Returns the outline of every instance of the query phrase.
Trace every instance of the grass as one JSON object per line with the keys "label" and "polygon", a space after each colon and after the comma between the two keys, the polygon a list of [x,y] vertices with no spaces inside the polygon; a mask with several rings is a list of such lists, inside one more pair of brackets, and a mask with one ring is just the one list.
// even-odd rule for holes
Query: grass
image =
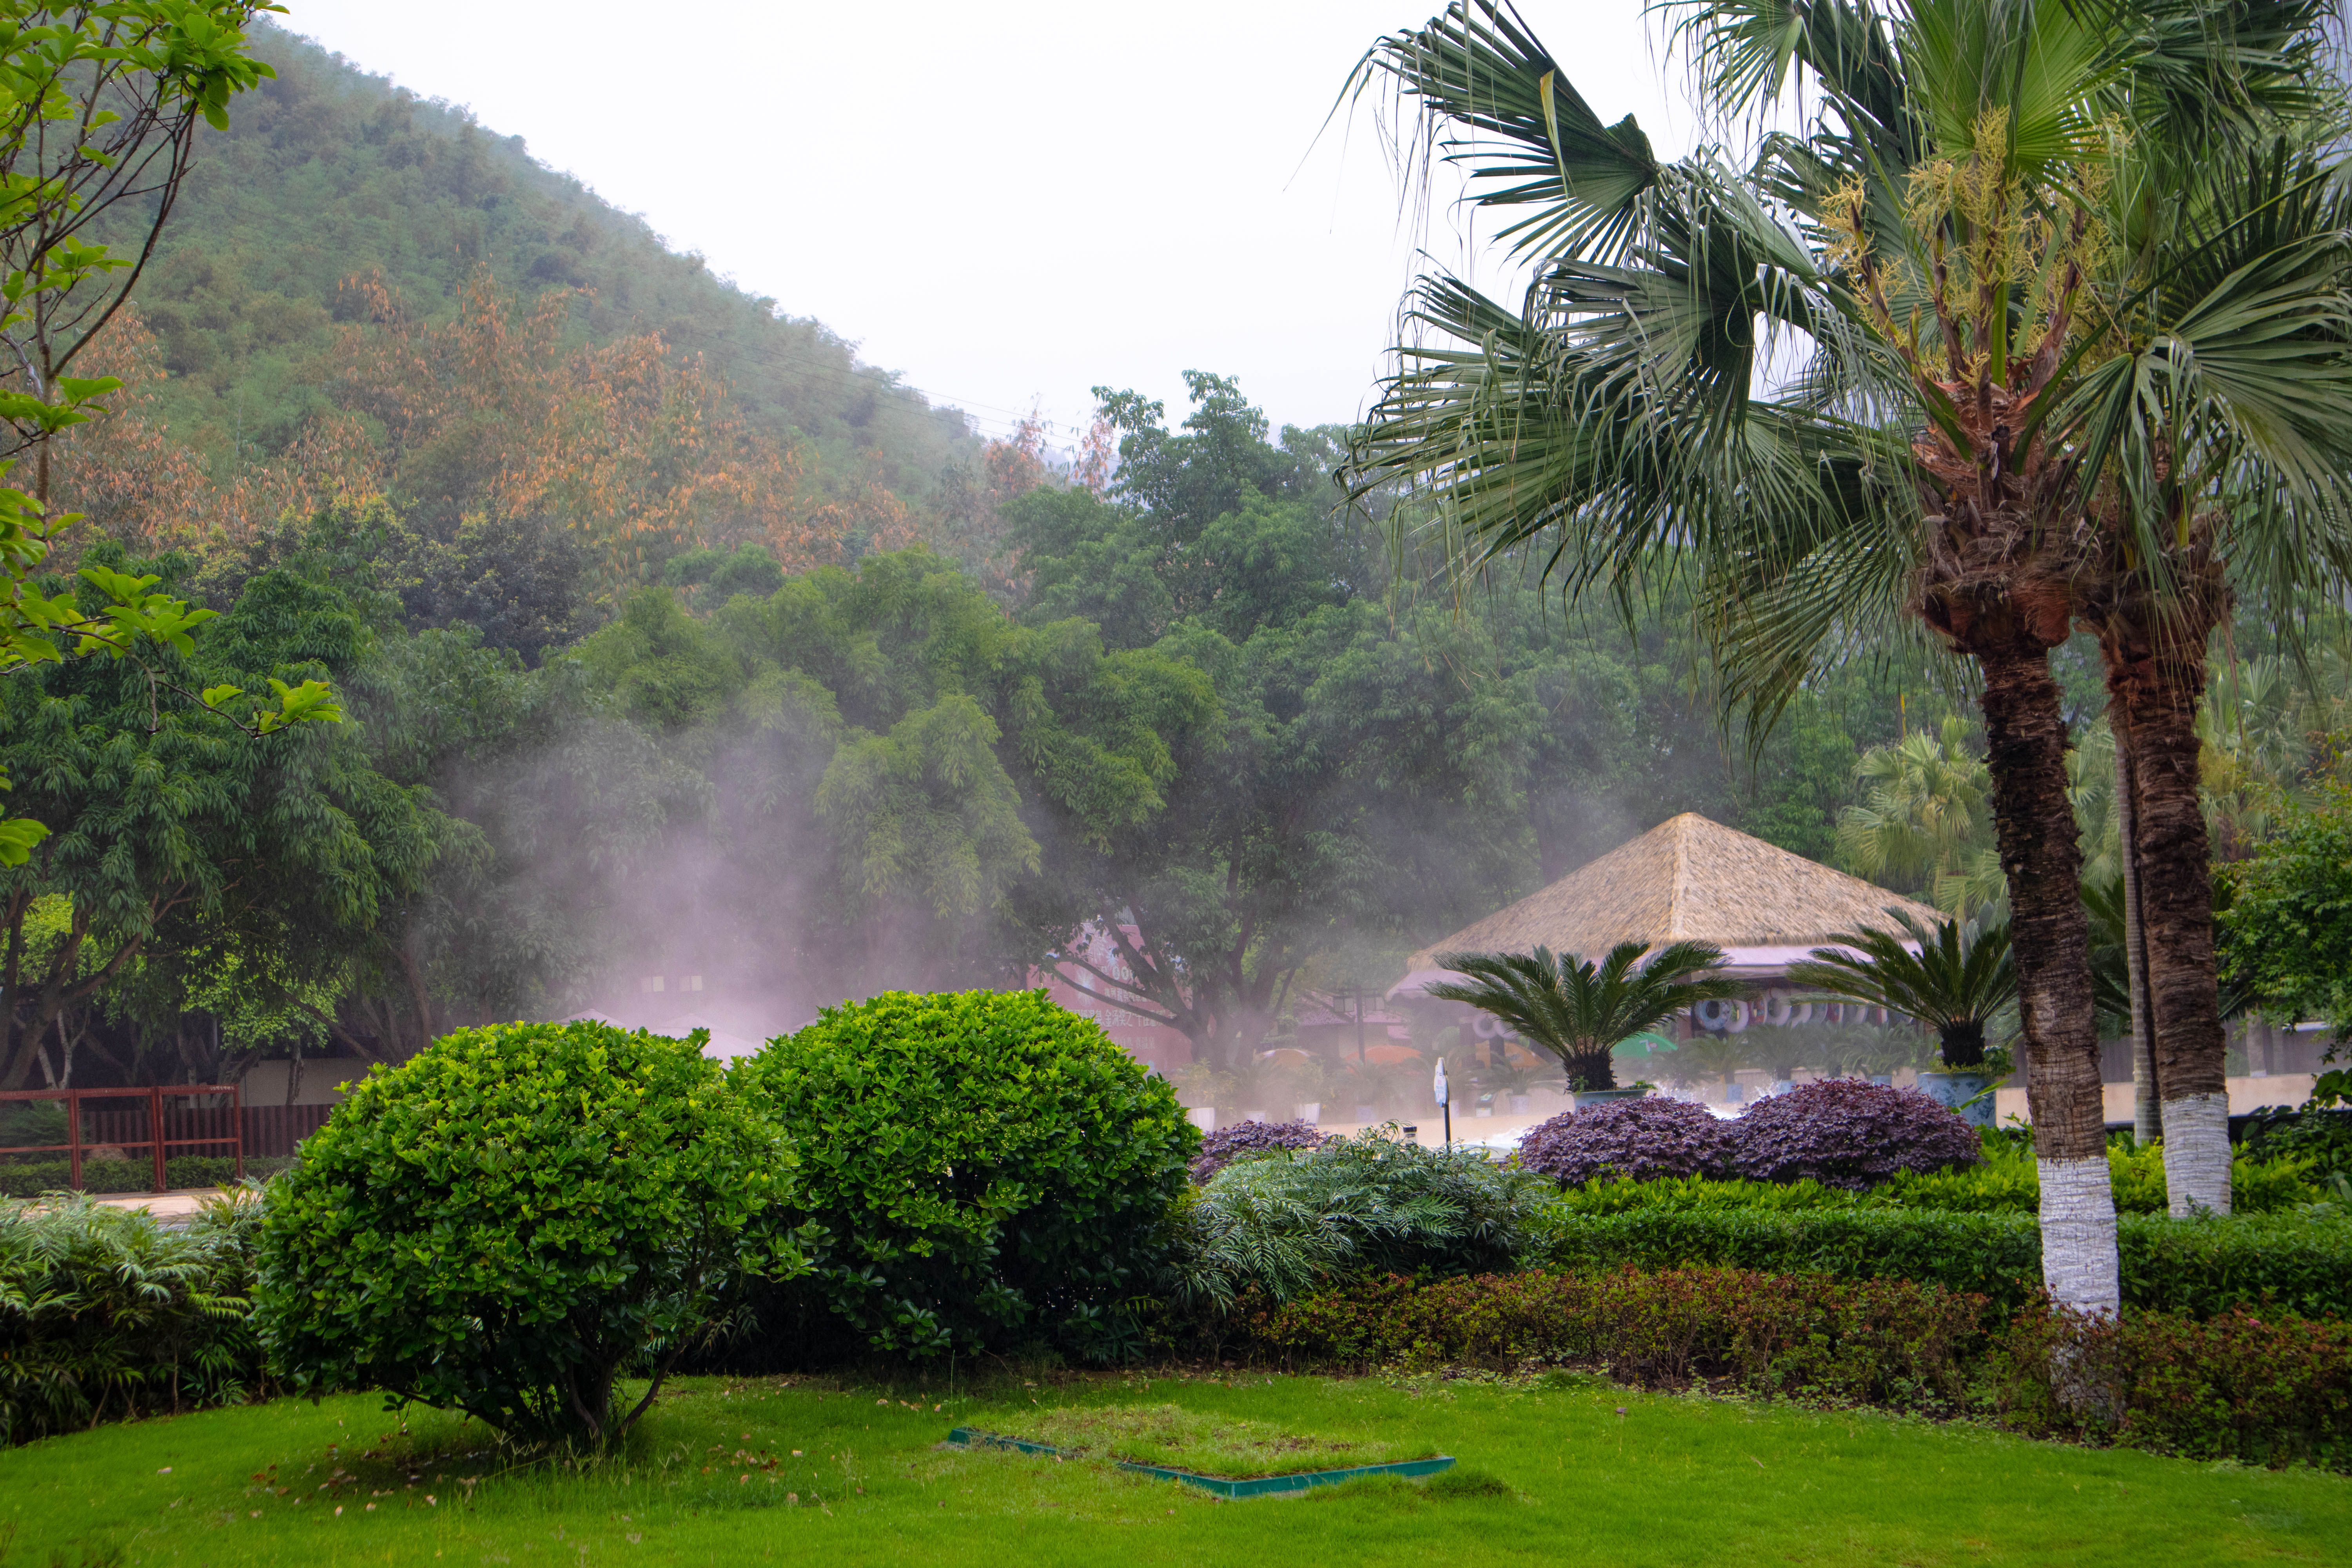
{"label": "grass", "polygon": [[[1719,1563],[2192,1565],[2342,1561],[2352,1529],[2352,1480],[2033,1444],[1981,1430],[1871,1415],[1648,1395],[1572,1377],[1540,1384],[1276,1378],[1234,1373],[1008,1382],[951,1397],[937,1387],[692,1380],[663,1397],[625,1458],[585,1468],[509,1465],[478,1425],[413,1410],[404,1427],[370,1397],[289,1402],[107,1427],[0,1455],[0,1562],[12,1568],[110,1563],[699,1563],[802,1560],[836,1564],[1179,1563],[1244,1562]],[[1055,1408],[1162,1404],[1206,1417],[1454,1453],[1461,1467],[1432,1485],[1370,1478],[1285,1500],[1231,1501],[1099,1464],[940,1446],[952,1425],[1013,1429]]]}
{"label": "grass", "polygon": [[1400,1442],[1294,1433],[1265,1422],[1186,1409],[1171,1402],[1147,1405],[1066,1405],[1014,1418],[1000,1435],[1055,1447],[1067,1458],[1104,1458],[1234,1479],[1386,1464],[1432,1457],[1439,1450],[1427,1440]]}

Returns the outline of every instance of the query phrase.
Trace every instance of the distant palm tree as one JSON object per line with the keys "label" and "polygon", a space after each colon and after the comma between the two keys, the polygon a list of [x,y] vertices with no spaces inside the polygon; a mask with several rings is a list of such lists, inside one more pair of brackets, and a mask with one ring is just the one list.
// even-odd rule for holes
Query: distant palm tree
{"label": "distant palm tree", "polygon": [[1984,1063],[1987,1026],[1996,1015],[2017,1002],[2019,984],[2006,924],[1975,934],[1958,920],[1940,922],[1932,932],[1900,912],[1893,911],[1905,934],[1881,930],[1835,933],[1830,941],[1840,945],[1813,948],[1810,959],[1788,966],[1790,983],[1832,997],[1885,1007],[1937,1028],[1944,1067],[1949,1070],[1973,1071]]}
{"label": "distant palm tree", "polygon": [[1549,1050],[1560,1059],[1573,1089],[1598,1090],[1616,1088],[1611,1052],[1616,1044],[1701,1001],[1740,995],[1741,984],[1718,973],[1725,962],[1721,950],[1706,942],[1683,942],[1668,944],[1643,965],[1650,944],[1629,941],[1615,946],[1599,965],[1538,946],[1530,953],[1447,952],[1435,955],[1438,966],[1473,977],[1472,984],[1439,983],[1425,988],[1431,997],[1469,1004],[1507,1024],[1527,1043]]}

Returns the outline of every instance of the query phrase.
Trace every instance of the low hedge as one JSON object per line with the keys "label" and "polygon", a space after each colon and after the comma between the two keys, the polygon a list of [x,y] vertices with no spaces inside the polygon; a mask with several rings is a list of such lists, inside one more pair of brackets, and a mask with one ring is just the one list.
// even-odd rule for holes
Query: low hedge
{"label": "low hedge", "polygon": [[1520,1369],[1549,1364],[1595,1368],[1638,1385],[1784,1395],[1934,1415],[1979,1414],[2031,1435],[2127,1446],[2200,1459],[2352,1469],[2352,1324],[2233,1310],[2203,1321],[2175,1313],[2128,1310],[2115,1320],[2089,1320],[2036,1304],[2000,1324],[1985,1298],[1925,1284],[1697,1267],[1580,1276],[1541,1271],[1420,1281],[1391,1276],[1244,1313],[1239,1347],[1291,1367],[1475,1364]]}
{"label": "low hedge", "polygon": [[[2004,1318],[2033,1300],[2041,1286],[2040,1233],[2034,1215],[1831,1206],[1783,1211],[1735,1208],[1640,1209],[1596,1216],[1554,1211],[1540,1249],[1540,1262],[1580,1272],[1706,1265],[1780,1272],[1819,1272],[1848,1279],[1903,1279],[1982,1296]],[[2238,1308],[2273,1308],[2314,1318],[2340,1316],[2352,1298],[2352,1221],[2299,1215],[2187,1220],[2126,1214],[2117,1223],[2124,1305],[2209,1317]]]}
{"label": "low hedge", "polygon": [[[2039,1167],[2030,1150],[1998,1138],[1987,1140],[1985,1160],[1974,1165],[1929,1173],[1904,1172],[1864,1191],[1847,1190],[1811,1180],[1777,1181],[1697,1176],[1590,1181],[1564,1189],[1559,1201],[1579,1213],[1613,1213],[1646,1207],[1805,1209],[1838,1206],[1943,1210],[1952,1212],[2037,1214],[2039,1205]],[[2232,1210],[2238,1215],[2285,1212],[2328,1197],[2314,1160],[2305,1156],[2254,1159],[2241,1156],[2231,1163]],[[2160,1145],[2134,1149],[2115,1143],[2107,1151],[2115,1204],[2121,1214],[2165,1214],[2169,1208]]]}
{"label": "low hedge", "polygon": [[1420,1281],[1394,1275],[1244,1313],[1242,1339],[1252,1350],[1292,1366],[1482,1364],[1512,1368],[1544,1363],[1600,1366],[1622,1381],[1652,1387],[1686,1387],[1698,1378],[1750,1391],[1952,1414],[1966,1401],[1962,1363],[1980,1350],[1988,1308],[1983,1299],[1902,1280],[1843,1281],[1819,1275],[1774,1275],[1728,1268],[1688,1268],[1658,1271],[1580,1275],[1538,1271]]}
{"label": "low hedge", "polygon": [[[153,1171],[152,1159],[85,1159],[82,1167],[84,1192],[100,1196],[152,1191]],[[59,1159],[0,1164],[0,1197],[28,1198],[68,1189],[71,1173],[68,1160]],[[230,1186],[237,1178],[236,1160],[230,1156],[190,1155],[168,1157],[165,1166],[169,1187],[182,1189]],[[292,1163],[289,1157],[248,1157],[244,1163],[247,1177],[266,1176],[282,1170]]]}

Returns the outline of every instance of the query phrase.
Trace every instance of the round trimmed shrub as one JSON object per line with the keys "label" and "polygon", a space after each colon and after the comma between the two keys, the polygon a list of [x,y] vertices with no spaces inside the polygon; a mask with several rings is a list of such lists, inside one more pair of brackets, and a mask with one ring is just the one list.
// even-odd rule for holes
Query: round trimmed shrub
{"label": "round trimmed shrub", "polygon": [[1727,1124],[1699,1105],[1654,1095],[1612,1101],[1559,1114],[1529,1130],[1517,1148],[1520,1164],[1567,1187],[1612,1176],[1639,1181],[1660,1178],[1721,1175],[1731,1154],[1731,1135]]}
{"label": "round trimmed shrub", "polygon": [[1811,1179],[1828,1186],[1862,1191],[1903,1172],[1925,1173],[1978,1163],[1983,1156],[1979,1136],[1958,1116],[1918,1091],[1873,1084],[1855,1078],[1811,1082],[1759,1102],[1728,1125],[1732,1139],[1730,1174],[1753,1180],[1787,1183]]}
{"label": "round trimmed shrub", "polygon": [[1328,1136],[1303,1120],[1280,1122],[1248,1121],[1211,1131],[1203,1137],[1200,1154],[1191,1163],[1191,1178],[1196,1183],[1205,1183],[1232,1162],[1255,1153],[1320,1148]]}
{"label": "round trimmed shrub", "polygon": [[699,1045],[586,1022],[508,1026],[453,1032],[397,1068],[375,1068],[303,1147],[299,1164],[268,1185],[255,1306],[271,1355],[304,1393],[381,1389],[397,1398],[464,1410],[523,1443],[603,1446],[618,1439],[653,1395],[625,1410],[614,1405],[614,1380],[626,1370],[651,1373],[656,1390],[676,1356],[720,1321],[745,1276],[805,1267],[778,1224],[789,1211],[793,1158],[788,1141],[730,1087]]}
{"label": "round trimmed shrub", "polygon": [[810,1277],[765,1294],[758,1310],[765,1342],[748,1357],[772,1366],[872,1353],[919,1358],[1045,1342],[1097,1361],[1125,1356],[1139,1345],[1139,1331],[1119,1304],[1136,1298],[1200,1141],[1171,1087],[1107,1036],[1097,1023],[1053,1005],[1044,992],[890,993],[824,1011],[814,1025],[772,1043],[737,1069],[748,1092],[796,1139],[802,1157],[799,1203],[829,1237],[820,1268]]}

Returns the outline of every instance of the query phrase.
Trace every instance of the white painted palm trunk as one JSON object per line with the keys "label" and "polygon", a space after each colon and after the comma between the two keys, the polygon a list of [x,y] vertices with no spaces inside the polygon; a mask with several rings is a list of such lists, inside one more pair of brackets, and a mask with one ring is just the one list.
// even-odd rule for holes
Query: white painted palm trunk
{"label": "white painted palm trunk", "polygon": [[2040,1215],[2044,1283],[2055,1303],[2084,1312],[2113,1316],[2120,1308],[2116,1221],[2109,1165],[2104,1154],[2076,1159],[2039,1159]]}
{"label": "white painted palm trunk", "polygon": [[2173,1216],[2185,1217],[2200,1213],[2230,1214],[2231,1206],[2231,1171],[2227,1096],[2218,1092],[2166,1100],[2162,1106],[2163,1144],[2169,1210]]}

